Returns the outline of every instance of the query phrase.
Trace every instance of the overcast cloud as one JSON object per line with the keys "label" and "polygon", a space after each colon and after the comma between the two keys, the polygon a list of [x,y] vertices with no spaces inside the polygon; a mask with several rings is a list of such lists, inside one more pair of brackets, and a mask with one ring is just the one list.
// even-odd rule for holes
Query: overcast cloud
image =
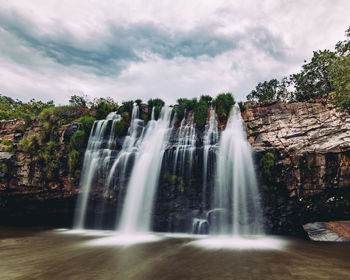
{"label": "overcast cloud", "polygon": [[92,98],[110,96],[119,101],[140,98],[144,100],[154,97],[160,97],[172,104],[180,97],[191,97],[228,91],[232,92],[237,100],[243,100],[259,81],[286,76],[298,70],[304,60],[310,58],[313,50],[332,48],[338,40],[344,40],[344,32],[350,24],[349,17],[350,1],[321,1],[175,1],[67,1],[24,0],[12,2],[3,0],[0,6],[0,94],[26,100],[33,98],[45,100],[53,99],[57,103],[67,103],[71,94],[84,93]]}

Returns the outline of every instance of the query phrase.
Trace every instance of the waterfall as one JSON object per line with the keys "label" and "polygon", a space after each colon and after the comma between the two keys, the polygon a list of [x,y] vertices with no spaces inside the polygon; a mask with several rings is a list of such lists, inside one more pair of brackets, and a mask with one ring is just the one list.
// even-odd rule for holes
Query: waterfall
{"label": "waterfall", "polygon": [[203,175],[202,206],[203,210],[207,210],[207,193],[208,181],[212,176],[213,171],[215,164],[216,155],[215,154],[215,147],[219,140],[219,136],[218,123],[217,123],[215,110],[210,106],[209,118],[207,123],[205,127],[205,131],[203,139]]}
{"label": "waterfall", "polygon": [[115,139],[113,131],[114,123],[121,120],[121,116],[113,112],[108,115],[105,120],[95,121],[90,134],[87,148],[85,152],[80,183],[80,192],[78,198],[74,221],[74,228],[79,229],[84,228],[88,203],[91,187],[99,170],[105,171],[109,163],[112,152],[112,146],[114,145]]}
{"label": "waterfall", "polygon": [[[122,148],[112,164],[107,177],[106,187],[115,189],[118,187],[119,192],[123,191],[127,184],[127,180],[126,175],[127,170],[131,170],[133,165],[135,156],[138,152],[138,143],[144,131],[144,121],[139,118],[139,106],[134,103],[130,125],[127,135],[124,140]],[[122,197],[120,197],[119,202],[122,202]]]}
{"label": "waterfall", "polygon": [[[108,227],[115,227],[115,221],[119,231],[130,233],[150,231],[152,216],[162,223],[155,229],[175,231],[189,231],[192,220],[192,233],[228,234],[233,235],[258,234],[263,232],[259,195],[250,145],[247,141],[242,120],[238,108],[233,106],[224,131],[220,135],[215,111],[211,106],[208,112],[208,117],[203,136],[203,148],[197,147],[200,142],[195,126],[193,112],[187,113],[177,129],[171,121],[171,110],[168,106],[162,108],[159,119],[155,121],[153,109],[151,119],[146,126],[140,118],[139,106],[134,104],[129,128],[126,136],[116,137],[117,122],[121,121],[121,116],[115,113],[109,114],[105,120],[96,121],[93,125],[84,158],[74,225],[75,229],[82,229],[87,226],[91,227],[90,219],[94,218],[94,227],[103,228],[108,222]],[[87,218],[88,211],[93,206],[95,210],[95,216]],[[156,200],[163,205],[159,207],[154,207]],[[160,183],[166,187],[157,189]],[[94,199],[96,191],[100,194]]]}
{"label": "waterfall", "polygon": [[249,234],[258,234],[263,233],[262,217],[259,199],[259,195],[250,144],[247,141],[242,119],[238,107],[233,107],[229,116],[226,127],[221,136],[217,160],[216,183],[214,193],[213,209],[207,218],[211,221],[211,233],[222,234],[244,235]]}
{"label": "waterfall", "polygon": [[152,118],[148,123],[138,142],[138,150],[129,182],[127,187],[127,191],[122,212],[121,221],[118,229],[123,232],[133,233],[138,232],[146,232],[150,230],[151,219],[153,207],[154,197],[158,184],[163,157],[164,152],[169,140],[171,129],[170,125],[171,113],[171,109],[164,106],[157,121],[154,118],[154,112],[152,112]]}
{"label": "waterfall", "polygon": [[194,124],[194,118],[193,114],[189,114],[186,120],[186,115],[181,122],[180,126],[175,137],[175,149],[173,157],[173,175],[180,176],[183,181],[187,181],[188,185],[190,182],[191,172],[194,153],[196,149],[196,132]]}
{"label": "waterfall", "polygon": [[[117,194],[117,207],[116,216],[118,220],[121,209],[122,204],[129,174],[127,174],[132,168],[136,154],[137,154],[138,150],[137,144],[140,138],[144,131],[144,121],[139,118],[139,106],[135,103],[133,106],[132,114],[127,134],[123,142],[122,147],[117,156],[113,158],[110,162],[108,174],[107,179],[105,183],[104,189],[106,192],[112,188]],[[100,219],[100,224],[102,224],[103,216]],[[104,209],[104,202],[102,208],[102,214]]]}

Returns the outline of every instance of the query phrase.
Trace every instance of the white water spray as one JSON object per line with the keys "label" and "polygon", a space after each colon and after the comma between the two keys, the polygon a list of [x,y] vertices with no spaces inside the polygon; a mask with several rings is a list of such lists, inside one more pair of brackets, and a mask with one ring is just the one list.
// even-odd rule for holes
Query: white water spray
{"label": "white water spray", "polygon": [[105,120],[95,121],[92,129],[90,135],[86,151],[85,152],[80,183],[80,192],[78,198],[74,221],[74,229],[83,229],[85,224],[88,202],[91,188],[98,170],[105,170],[109,163],[112,151],[111,148],[115,141],[113,130],[114,123],[121,120],[121,116],[114,112],[109,114]]}
{"label": "white water spray", "polygon": [[205,128],[205,133],[203,139],[203,187],[202,194],[203,192],[202,206],[205,211],[207,202],[207,197],[208,175],[208,170],[211,176],[211,167],[214,166],[215,160],[215,152],[214,147],[218,144],[219,138],[219,133],[215,110],[211,106],[210,109],[209,118]]}
{"label": "white water spray", "polygon": [[148,124],[144,132],[139,141],[138,150],[128,186],[120,223],[118,229],[123,232],[129,233],[146,232],[150,230],[154,199],[155,194],[158,183],[164,152],[169,140],[171,129],[170,125],[171,111],[170,107],[163,107],[158,120],[154,120],[154,114],[152,111],[152,119]]}
{"label": "white water spray", "polygon": [[193,114],[189,114],[186,118],[186,113],[185,116],[181,122],[180,126],[177,131],[175,136],[176,142],[173,144],[176,148],[174,152],[173,161],[173,175],[179,176],[184,179],[190,179],[191,175],[193,159],[196,148],[196,130],[194,124],[194,118]]}
{"label": "white water spray", "polygon": [[220,234],[246,235],[263,233],[262,216],[259,199],[259,194],[258,189],[250,145],[247,141],[239,108],[233,107],[229,116],[226,127],[221,136],[217,160],[216,184],[214,193],[213,210],[211,219],[214,227],[210,232]]}

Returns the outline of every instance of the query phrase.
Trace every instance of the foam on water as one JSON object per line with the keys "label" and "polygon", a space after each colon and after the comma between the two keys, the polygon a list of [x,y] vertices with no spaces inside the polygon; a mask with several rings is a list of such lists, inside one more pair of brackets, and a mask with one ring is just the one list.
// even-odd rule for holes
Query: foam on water
{"label": "foam on water", "polygon": [[286,243],[283,239],[263,237],[262,236],[258,237],[243,237],[221,236],[212,237],[204,238],[197,240],[189,242],[187,245],[199,247],[207,249],[283,249]]}

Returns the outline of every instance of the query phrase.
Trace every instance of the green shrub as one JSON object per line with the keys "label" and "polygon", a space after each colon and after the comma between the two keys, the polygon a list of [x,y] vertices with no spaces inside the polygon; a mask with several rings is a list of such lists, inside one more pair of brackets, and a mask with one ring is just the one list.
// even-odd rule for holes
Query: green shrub
{"label": "green shrub", "polygon": [[124,135],[126,131],[124,122],[123,121],[123,120],[115,122],[113,124],[113,132],[115,137],[118,137]]}
{"label": "green shrub", "polygon": [[40,149],[40,158],[48,162],[54,157],[54,159],[57,155],[59,158],[58,154],[60,150],[60,146],[58,143],[51,141],[50,141],[46,143],[42,149]]}
{"label": "green shrub", "polygon": [[68,155],[68,163],[69,169],[71,173],[75,171],[78,168],[80,160],[80,154],[77,150],[73,149]]}
{"label": "green shrub", "polygon": [[166,182],[170,184],[175,184],[177,180],[178,177],[177,176],[172,174],[168,171],[166,171],[163,176],[163,178],[165,181]]}
{"label": "green shrub", "polygon": [[291,82],[295,89],[295,96],[297,101],[305,101],[321,97],[326,96],[333,90],[332,85],[330,82],[330,73],[329,68],[332,62],[335,57],[335,53],[328,50],[322,51],[314,51],[310,62],[302,65],[302,69],[299,73],[291,75]]}
{"label": "green shrub", "polygon": [[238,103],[239,107],[241,112],[245,111],[246,108],[243,102],[241,101],[239,102]]}
{"label": "green shrub", "polygon": [[127,112],[123,112],[121,115],[123,123],[124,123],[125,128],[128,128],[130,124],[131,120],[130,118],[130,114]]}
{"label": "green shrub", "polygon": [[148,114],[144,113],[142,113],[140,117],[145,123],[148,122],[149,118]]}
{"label": "green shrub", "polygon": [[95,110],[96,115],[95,115],[97,120],[105,119],[107,115],[111,112],[119,110],[118,109],[118,105],[112,98],[108,97],[106,98],[95,98],[90,104],[92,109]]}
{"label": "green shrub", "polygon": [[52,123],[51,123],[48,121],[44,121],[41,131],[39,133],[39,139],[38,139],[40,144],[41,144],[48,141],[51,133],[52,127]]}
{"label": "green shrub", "polygon": [[197,104],[197,100],[196,98],[190,99],[181,98],[177,100],[177,104],[174,110],[175,110],[177,120],[180,121],[185,117],[188,112],[194,110],[195,105]]}
{"label": "green shrub", "polygon": [[21,139],[19,143],[20,147],[24,152],[28,152],[32,154],[36,152],[37,151],[39,146],[37,138],[34,136],[30,136],[26,138]]}
{"label": "green shrub", "polygon": [[28,128],[32,125],[33,120],[31,115],[27,114],[24,114],[22,117],[24,121],[24,123],[21,127],[20,130],[23,132],[25,132],[27,129]]}
{"label": "green shrub", "polygon": [[225,122],[227,119],[229,115],[230,111],[232,107],[235,103],[235,101],[231,93],[222,93],[217,96],[213,102],[214,107],[215,105],[216,112],[218,116],[220,122]]}
{"label": "green shrub", "polygon": [[350,111],[350,53],[349,55],[342,57],[337,58],[333,63],[330,72],[330,80],[335,93],[335,98],[333,103],[338,106],[343,110]]}
{"label": "green shrub", "polygon": [[58,143],[51,141],[48,142],[42,146],[35,158],[40,164],[41,164],[42,168],[43,179],[50,180],[55,180],[59,178],[59,171],[62,167],[64,163],[63,160],[63,154]]}
{"label": "green shrub", "polygon": [[264,176],[268,176],[269,177],[271,176],[271,172],[275,164],[276,155],[274,151],[272,152],[266,152],[262,158],[260,160],[259,164],[261,169]]}
{"label": "green shrub", "polygon": [[0,172],[4,175],[2,176],[6,176],[9,170],[8,171],[8,167],[6,163],[1,163],[0,166]]}
{"label": "green shrub", "polygon": [[131,116],[134,104],[134,101],[132,100],[129,101],[124,101],[123,100],[122,105],[119,109],[119,113],[121,114],[125,112],[129,113]]}
{"label": "green shrub", "polygon": [[208,106],[209,105],[212,103],[213,98],[209,95],[202,95],[200,98],[200,100],[202,100],[206,102]]}
{"label": "green shrub", "polygon": [[85,133],[85,135],[90,135],[91,130],[96,119],[94,117],[88,116],[83,116],[85,117],[81,117],[79,121],[82,125],[82,127]]}
{"label": "green shrub", "polygon": [[85,131],[78,130],[80,131],[76,131],[72,136],[70,140],[70,148],[73,150],[78,150],[78,151],[85,148],[86,146],[86,138]]}
{"label": "green shrub", "polygon": [[39,115],[40,119],[48,121],[52,124],[53,123],[58,125],[62,125],[67,124],[71,122],[75,119],[79,117],[82,113],[74,106],[59,106],[55,107],[51,107],[44,110]]}
{"label": "green shrub", "polygon": [[110,110],[110,106],[109,108],[108,103],[104,102],[100,102],[97,106],[96,111],[96,119],[98,120],[105,119],[107,115],[111,112]]}
{"label": "green shrub", "polygon": [[255,100],[261,102],[263,102],[271,100],[279,100],[288,99],[289,97],[289,92],[287,91],[287,87],[288,83],[287,78],[284,78],[281,82],[276,79],[273,79],[269,81],[260,82],[256,87],[255,89],[250,92],[247,96],[248,101],[249,100]]}
{"label": "green shrub", "polygon": [[203,129],[206,123],[207,119],[208,109],[208,104],[203,100],[201,100],[195,104],[194,109],[194,120],[196,124],[199,129]]}
{"label": "green shrub", "polygon": [[164,181],[170,184],[177,186],[179,192],[180,191],[182,194],[185,190],[185,184],[183,178],[180,176],[173,175],[173,174],[168,171],[166,171],[163,176]]}
{"label": "green shrub", "polygon": [[46,103],[41,101],[36,101],[34,98],[27,103],[21,101],[17,99],[15,100],[10,97],[0,95],[0,120],[7,119],[31,119],[39,114],[43,110],[50,107],[54,106],[53,101],[50,101]]}
{"label": "green shrub", "polygon": [[2,141],[1,139],[0,147],[0,151],[5,152],[16,152],[16,148],[13,142],[14,141],[4,139]]}
{"label": "green shrub", "polygon": [[154,111],[154,117],[156,121],[159,118],[162,107],[166,104],[165,103],[162,99],[158,98],[154,98],[156,99],[152,99],[148,100],[148,104],[149,114],[153,113],[152,112],[153,109]]}
{"label": "green shrub", "polygon": [[85,95],[73,95],[72,97],[71,95],[69,102],[71,106],[74,106],[80,108],[86,108],[87,106],[88,101],[88,97]]}

